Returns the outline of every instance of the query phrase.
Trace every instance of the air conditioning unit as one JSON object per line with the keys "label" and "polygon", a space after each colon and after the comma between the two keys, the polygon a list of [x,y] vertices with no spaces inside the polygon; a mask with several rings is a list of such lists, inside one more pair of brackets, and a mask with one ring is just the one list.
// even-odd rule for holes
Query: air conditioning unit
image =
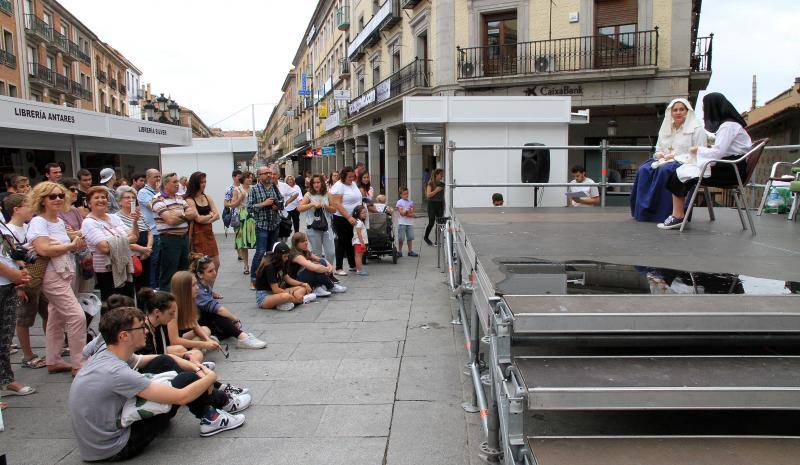
{"label": "air conditioning unit", "polygon": [[535,58],[533,63],[534,71],[538,73],[547,73],[555,71],[555,56],[551,55],[543,55]]}
{"label": "air conditioning unit", "polygon": [[463,77],[468,78],[473,76],[475,72],[475,67],[473,63],[468,61],[461,63],[460,68],[461,73],[460,73],[462,78]]}

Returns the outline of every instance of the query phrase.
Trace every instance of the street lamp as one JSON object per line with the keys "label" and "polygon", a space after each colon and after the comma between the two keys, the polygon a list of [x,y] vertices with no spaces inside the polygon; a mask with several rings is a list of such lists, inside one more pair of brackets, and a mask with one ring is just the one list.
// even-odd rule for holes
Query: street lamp
{"label": "street lamp", "polygon": [[143,108],[145,111],[145,116],[148,121],[156,121],[167,124],[180,125],[180,106],[173,100],[161,93],[159,97],[147,101]]}
{"label": "street lamp", "polygon": [[614,137],[617,135],[618,123],[613,119],[611,119],[607,124],[607,134],[609,138]]}

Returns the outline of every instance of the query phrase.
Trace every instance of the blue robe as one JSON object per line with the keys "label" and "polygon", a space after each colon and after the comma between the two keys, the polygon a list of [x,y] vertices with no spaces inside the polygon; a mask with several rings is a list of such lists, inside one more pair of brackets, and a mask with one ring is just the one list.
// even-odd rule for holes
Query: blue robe
{"label": "blue robe", "polygon": [[666,187],[666,183],[671,174],[676,171],[681,163],[673,162],[664,164],[655,169],[651,168],[651,164],[656,160],[651,159],[641,164],[637,171],[630,197],[631,214],[637,221],[656,222],[663,222],[672,212],[672,196]]}

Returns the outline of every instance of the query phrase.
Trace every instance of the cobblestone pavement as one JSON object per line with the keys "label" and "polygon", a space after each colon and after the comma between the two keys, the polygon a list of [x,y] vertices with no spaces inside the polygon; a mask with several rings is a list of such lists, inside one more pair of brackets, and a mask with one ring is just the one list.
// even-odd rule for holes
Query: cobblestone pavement
{"label": "cobblestone pavement", "polygon": [[[462,372],[465,360],[461,328],[451,326],[454,303],[448,294],[444,276],[436,267],[436,249],[422,244],[419,258],[402,257],[395,266],[388,258],[368,265],[369,277],[348,276],[341,279],[349,291],[287,312],[257,309],[232,247],[232,237],[218,236],[223,264],[215,289],[224,295],[223,303],[242,319],[247,330],[269,343],[264,350],[243,350],[231,345],[229,361],[216,352],[207,358],[216,362],[220,379],[251,388],[254,404],[245,412],[247,421],[244,427],[209,438],[199,438],[199,422],[183,407],[162,437],[132,463],[181,464],[257,463],[261,464],[434,465],[478,463],[476,452],[481,431],[476,414],[464,414],[460,404],[471,382]],[[11,407],[4,412],[5,432],[0,433],[0,454],[6,453],[9,464],[64,464],[81,463],[67,413],[69,374],[48,375],[45,370],[21,369],[19,355],[14,356],[16,378],[37,388],[38,393],[25,397],[4,397]],[[40,328],[35,328],[33,342],[42,356],[44,341]]]}

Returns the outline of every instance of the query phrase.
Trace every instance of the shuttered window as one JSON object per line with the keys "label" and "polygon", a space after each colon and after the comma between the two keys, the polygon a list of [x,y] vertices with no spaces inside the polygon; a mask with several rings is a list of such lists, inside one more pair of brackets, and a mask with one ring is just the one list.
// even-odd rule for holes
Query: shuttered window
{"label": "shuttered window", "polygon": [[595,25],[597,29],[602,27],[629,24],[636,24],[638,20],[637,0],[595,0],[594,4],[595,8],[594,13],[595,21]]}

